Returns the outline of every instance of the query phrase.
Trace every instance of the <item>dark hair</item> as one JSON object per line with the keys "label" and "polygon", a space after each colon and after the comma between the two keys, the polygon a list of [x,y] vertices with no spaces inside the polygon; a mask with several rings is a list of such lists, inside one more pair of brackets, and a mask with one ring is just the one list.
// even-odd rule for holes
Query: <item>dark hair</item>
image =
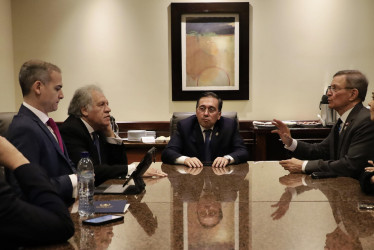
{"label": "dark hair", "polygon": [[196,108],[198,108],[200,99],[206,97],[212,97],[218,100],[218,111],[220,112],[222,108],[223,104],[223,101],[222,100],[216,93],[212,92],[203,92],[198,99],[196,104]]}
{"label": "dark hair", "polygon": [[367,93],[368,83],[366,76],[359,71],[357,70],[341,70],[343,71],[338,71],[334,76],[346,75],[346,87],[353,88],[357,89],[359,93],[358,96],[362,103],[364,101]]}
{"label": "dark hair", "polygon": [[53,64],[44,61],[38,60],[29,60],[22,65],[19,74],[19,81],[21,88],[23,96],[25,96],[30,93],[31,88],[33,84],[37,81],[41,81],[44,85],[48,83],[52,80],[50,76],[53,70],[54,71],[61,73],[61,72],[60,68]]}

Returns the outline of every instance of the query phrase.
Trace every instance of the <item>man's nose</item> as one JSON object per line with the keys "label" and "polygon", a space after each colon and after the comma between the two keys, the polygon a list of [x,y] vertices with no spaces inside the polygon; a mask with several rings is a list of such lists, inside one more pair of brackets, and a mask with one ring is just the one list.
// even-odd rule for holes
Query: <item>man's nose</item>
{"label": "man's nose", "polygon": [[109,112],[111,112],[111,107],[110,109],[109,105],[106,106],[106,111]]}

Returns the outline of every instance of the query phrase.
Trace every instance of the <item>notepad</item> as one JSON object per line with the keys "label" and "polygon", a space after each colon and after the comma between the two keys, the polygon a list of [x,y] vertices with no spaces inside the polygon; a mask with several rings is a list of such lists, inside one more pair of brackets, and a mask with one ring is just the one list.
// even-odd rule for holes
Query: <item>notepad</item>
{"label": "notepad", "polygon": [[94,201],[95,211],[95,213],[125,213],[128,208],[130,204],[128,204],[126,200],[111,200],[109,201]]}

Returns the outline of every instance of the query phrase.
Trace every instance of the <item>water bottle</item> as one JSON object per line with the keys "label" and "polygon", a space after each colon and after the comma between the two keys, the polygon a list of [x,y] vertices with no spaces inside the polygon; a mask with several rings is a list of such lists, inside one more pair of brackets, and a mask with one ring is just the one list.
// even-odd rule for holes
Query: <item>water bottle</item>
{"label": "water bottle", "polygon": [[94,171],[93,164],[89,156],[89,152],[81,152],[81,158],[79,162],[77,167],[78,177],[78,187],[79,203],[78,212],[80,216],[89,216],[94,214],[94,206],[93,202],[94,188]]}

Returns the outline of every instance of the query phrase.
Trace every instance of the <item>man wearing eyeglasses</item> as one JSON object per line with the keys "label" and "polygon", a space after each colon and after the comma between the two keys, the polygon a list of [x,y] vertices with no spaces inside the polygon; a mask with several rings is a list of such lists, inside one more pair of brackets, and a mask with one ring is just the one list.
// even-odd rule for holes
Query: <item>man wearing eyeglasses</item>
{"label": "man wearing eyeglasses", "polygon": [[247,161],[249,157],[248,152],[241,137],[237,128],[237,122],[229,118],[221,117],[222,101],[214,92],[204,92],[197,101],[196,108],[196,114],[181,121],[177,125],[177,130],[166,147],[162,154],[162,161],[169,164],[182,164],[192,168],[199,168],[209,164],[213,167],[224,167],[231,163],[239,164]]}
{"label": "man wearing eyeglasses", "polygon": [[290,131],[284,123],[274,118],[273,124],[279,128],[271,132],[278,133],[286,148],[293,152],[295,158],[280,161],[280,165],[292,173],[303,173],[310,174],[314,172],[330,172],[342,176],[358,178],[368,164],[368,160],[374,156],[374,125],[370,118],[370,113],[368,109],[364,107],[362,103],[365,99],[367,90],[368,82],[366,78],[360,71],[352,70],[338,71],[334,76],[331,84],[328,88],[327,97],[328,95],[329,108],[336,110],[340,117],[337,122],[333,127],[327,138],[320,143],[311,144],[301,141],[297,141],[291,137]]}

